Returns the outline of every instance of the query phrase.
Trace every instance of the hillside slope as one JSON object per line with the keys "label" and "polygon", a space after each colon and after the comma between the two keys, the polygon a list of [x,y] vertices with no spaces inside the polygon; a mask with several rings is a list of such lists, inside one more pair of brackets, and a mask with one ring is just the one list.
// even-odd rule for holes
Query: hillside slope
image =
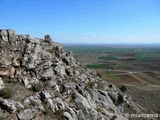
{"label": "hillside slope", "polygon": [[121,91],[112,84],[102,80],[97,75],[97,73],[87,69],[83,66],[76,60],[73,57],[72,52],[65,53],[61,44],[53,42],[49,35],[46,35],[44,39],[32,38],[28,35],[17,35],[15,31],[11,30],[0,30],[0,97],[0,116],[10,120],[47,120],[51,119],[52,120],[57,119],[61,120],[65,119],[72,120],[126,120],[126,118],[122,115],[123,113],[124,100]]}

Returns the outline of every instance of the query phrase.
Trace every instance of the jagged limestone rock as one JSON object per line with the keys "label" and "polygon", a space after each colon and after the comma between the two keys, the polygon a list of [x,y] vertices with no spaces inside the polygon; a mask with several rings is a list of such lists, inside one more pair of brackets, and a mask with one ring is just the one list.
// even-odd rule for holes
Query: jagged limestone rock
{"label": "jagged limestone rock", "polygon": [[77,119],[73,119],[71,115],[69,114],[71,113],[65,112],[62,114],[69,120],[75,120]]}
{"label": "jagged limestone rock", "polygon": [[6,100],[3,100],[1,104],[2,108],[3,108],[7,111],[11,113],[17,112],[16,111],[17,109],[13,101],[9,101],[5,99]]}
{"label": "jagged limestone rock", "polygon": [[46,99],[50,99],[52,97],[49,92],[50,91],[45,90],[41,92],[40,95],[42,101],[44,101]]}
{"label": "jagged limestone rock", "polygon": [[45,42],[47,42],[50,46],[52,42],[52,41],[51,37],[49,36],[51,35],[47,35],[43,36],[45,37]]}
{"label": "jagged limestone rock", "polygon": [[45,81],[54,79],[54,73],[52,68],[48,68],[50,69],[43,69],[42,75],[41,76],[42,80],[44,80]]}
{"label": "jagged limestone rock", "polygon": [[42,105],[42,100],[41,102],[40,97],[39,95],[36,95],[28,97],[24,100],[24,104],[25,103],[29,105],[32,105],[35,106],[33,105],[40,106]]}
{"label": "jagged limestone rock", "polygon": [[11,113],[15,113],[18,109],[23,109],[24,107],[19,101],[15,101],[7,99],[3,99],[5,100],[1,100],[0,103],[2,108]]}
{"label": "jagged limestone rock", "polygon": [[[124,103],[123,96],[120,90],[115,87],[114,85],[100,79],[97,75],[97,73],[87,69],[77,61],[74,58],[72,52],[65,53],[61,44],[52,41],[51,37],[47,34],[44,39],[36,38],[32,38],[28,35],[17,35],[15,31],[11,30],[0,30],[0,76],[3,77],[13,78],[13,80],[23,83],[24,88],[31,94],[27,95],[24,93],[19,95],[23,95],[23,103],[19,103],[12,100],[0,100],[2,106],[6,106],[1,108],[11,113],[15,113],[19,120],[29,120],[34,118],[40,118],[43,120],[48,119],[42,114],[48,110],[49,114],[53,114],[57,112],[64,116],[70,120],[86,119],[93,120],[109,120],[116,116],[118,120],[127,120],[123,115],[122,116]],[[42,88],[40,92],[33,92],[32,88],[35,84]],[[0,79],[0,89],[4,87],[4,83]],[[44,117],[38,117],[39,113]],[[24,109],[23,105],[27,107],[27,109],[23,110]],[[19,88],[16,89],[19,90]]]}
{"label": "jagged limestone rock", "polygon": [[26,109],[21,112],[17,114],[19,115],[17,115],[20,120],[31,120],[34,116],[34,115],[30,109]]}

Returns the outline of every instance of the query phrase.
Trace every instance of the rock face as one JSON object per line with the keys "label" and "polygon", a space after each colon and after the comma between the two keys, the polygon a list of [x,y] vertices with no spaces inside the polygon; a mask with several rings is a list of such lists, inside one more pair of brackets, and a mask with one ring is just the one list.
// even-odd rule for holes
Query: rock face
{"label": "rock face", "polygon": [[9,113],[7,119],[12,118],[14,112],[14,119],[27,120],[40,118],[43,120],[48,119],[55,119],[82,120],[124,120],[128,119],[123,116],[123,107],[124,103],[123,96],[120,90],[106,81],[104,81],[98,77],[96,73],[87,69],[83,66],[77,61],[73,57],[72,52],[65,53],[61,44],[53,42],[50,36],[46,35],[44,39],[32,38],[28,35],[17,35],[15,31],[11,30],[0,30],[0,89],[2,89],[6,86],[4,80],[6,78],[22,83],[26,90],[34,90],[31,95],[26,95],[23,93],[25,99],[19,102],[14,100],[14,96],[10,99],[2,99],[1,97],[0,104],[1,108]]}

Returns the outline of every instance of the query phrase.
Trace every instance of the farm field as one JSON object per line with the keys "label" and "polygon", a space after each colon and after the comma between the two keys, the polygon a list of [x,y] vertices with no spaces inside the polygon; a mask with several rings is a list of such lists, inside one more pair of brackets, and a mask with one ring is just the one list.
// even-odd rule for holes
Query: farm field
{"label": "farm field", "polygon": [[68,51],[72,51],[75,58],[76,59],[82,63],[86,67],[95,71],[100,74],[101,74],[101,78],[116,85],[121,88],[122,84],[126,86],[127,90],[124,94],[126,94],[132,97],[133,101],[135,101],[146,109],[147,112],[155,112],[160,114],[160,97],[156,96],[156,95],[160,94],[160,46],[156,45],[64,45],[64,48],[66,52]]}

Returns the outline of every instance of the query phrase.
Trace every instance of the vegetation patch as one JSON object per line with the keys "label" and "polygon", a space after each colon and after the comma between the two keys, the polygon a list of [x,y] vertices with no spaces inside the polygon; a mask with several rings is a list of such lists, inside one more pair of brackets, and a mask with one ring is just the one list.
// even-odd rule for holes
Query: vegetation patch
{"label": "vegetation patch", "polygon": [[64,120],[66,118],[63,116],[64,110],[60,110],[58,111],[57,111],[54,113],[55,117],[59,120]]}
{"label": "vegetation patch", "polygon": [[53,116],[54,115],[52,111],[50,110],[52,109],[46,108],[44,112],[45,115],[49,116]]}
{"label": "vegetation patch", "polygon": [[126,92],[127,90],[126,86],[122,85],[121,87],[118,88],[123,92]]}
{"label": "vegetation patch", "polygon": [[107,75],[114,74],[113,71],[106,71],[106,73]]}
{"label": "vegetation patch", "polygon": [[13,95],[13,90],[9,88],[4,88],[0,90],[0,96],[5,99],[11,98]]}
{"label": "vegetation patch", "polygon": [[94,69],[101,69],[106,68],[106,65],[104,64],[99,64],[95,65],[86,65],[87,68]]}
{"label": "vegetation patch", "polygon": [[4,117],[0,117],[0,120],[6,120]]}
{"label": "vegetation patch", "polygon": [[98,107],[99,108],[96,108],[97,113],[98,112],[102,112],[102,109]]}
{"label": "vegetation patch", "polygon": [[92,88],[95,84],[95,82],[88,82],[86,85],[87,88]]}
{"label": "vegetation patch", "polygon": [[153,50],[137,50],[136,53],[137,51],[137,56],[136,60],[141,62],[154,61],[159,59],[160,58],[160,54],[156,52]]}
{"label": "vegetation patch", "polygon": [[74,98],[71,94],[70,99],[70,103],[74,103]]}
{"label": "vegetation patch", "polygon": [[122,62],[121,65],[123,66],[127,66],[128,65],[127,62]]}
{"label": "vegetation patch", "polygon": [[110,107],[109,110],[113,112],[115,112],[113,108]]}
{"label": "vegetation patch", "polygon": [[107,67],[108,66],[115,66],[117,64],[89,64],[84,66],[88,67],[86,68],[95,69],[103,69]]}
{"label": "vegetation patch", "polygon": [[135,53],[135,49],[131,48],[113,48],[109,47],[111,48],[106,48],[105,51],[107,51],[103,53],[108,54],[120,55],[129,54],[134,54]]}
{"label": "vegetation patch", "polygon": [[100,79],[102,76],[103,75],[98,72],[97,75]]}
{"label": "vegetation patch", "polygon": [[111,56],[102,56],[98,57],[98,60],[108,61],[109,60],[118,60],[118,58]]}
{"label": "vegetation patch", "polygon": [[31,89],[35,92],[40,92],[42,88],[43,87],[39,84],[34,84]]}
{"label": "vegetation patch", "polygon": [[140,62],[144,62],[153,61],[157,59],[157,57],[137,57],[136,60]]}
{"label": "vegetation patch", "polygon": [[10,78],[6,76],[5,76],[1,78],[4,80],[2,81],[9,83],[15,83],[15,84],[19,82],[17,81],[12,78]]}
{"label": "vegetation patch", "polygon": [[113,71],[106,71],[107,77],[108,77],[112,79],[117,79],[120,78],[116,75],[114,75]]}
{"label": "vegetation patch", "polygon": [[109,75],[108,77],[112,79],[117,79],[120,78],[116,75]]}

